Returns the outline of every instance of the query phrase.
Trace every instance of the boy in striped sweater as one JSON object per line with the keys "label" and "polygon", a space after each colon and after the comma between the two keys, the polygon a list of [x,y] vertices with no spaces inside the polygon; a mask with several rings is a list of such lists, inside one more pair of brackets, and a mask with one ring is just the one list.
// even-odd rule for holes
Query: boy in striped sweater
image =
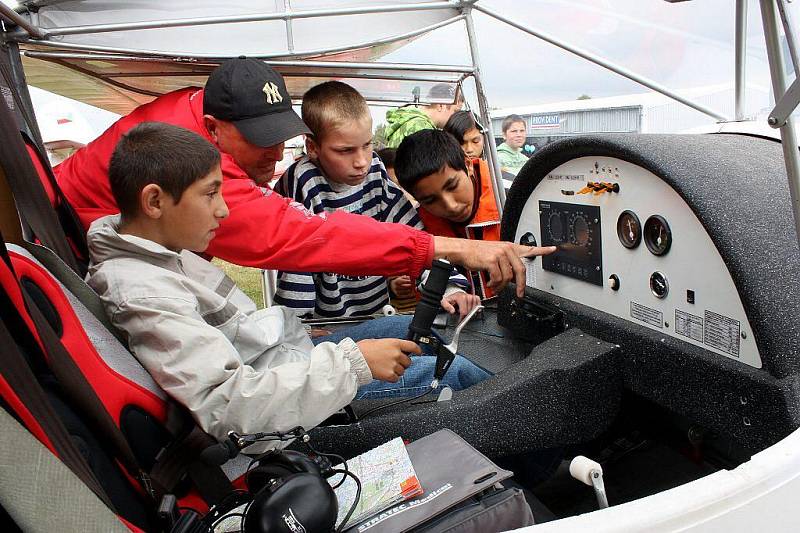
{"label": "boy in striped sweater", "polygon": [[[402,223],[418,228],[423,227],[415,209],[399,187],[390,180],[380,159],[372,150],[372,120],[366,101],[354,88],[342,82],[330,81],[313,87],[303,96],[302,117],[312,133],[306,140],[307,154],[290,167],[275,186],[276,191],[299,202],[315,213],[343,210],[368,216],[380,221]],[[395,295],[405,296],[413,289],[413,280],[403,277],[389,279],[376,276],[345,276],[332,273],[279,272],[275,301],[279,304],[296,309],[299,315],[322,317],[361,316],[378,313],[389,301],[389,288]],[[446,311],[467,314],[478,302],[478,298],[463,291],[457,285],[468,286],[465,277],[454,276],[442,303]]]}

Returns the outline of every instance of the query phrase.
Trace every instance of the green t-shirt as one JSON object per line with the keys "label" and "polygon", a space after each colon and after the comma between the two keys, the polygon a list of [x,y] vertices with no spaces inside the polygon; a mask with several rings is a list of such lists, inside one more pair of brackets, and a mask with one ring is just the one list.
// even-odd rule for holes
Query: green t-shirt
{"label": "green t-shirt", "polygon": [[523,154],[521,149],[514,150],[504,142],[497,147],[498,158],[501,166],[504,170],[516,175],[522,167],[528,161],[528,157]]}
{"label": "green t-shirt", "polygon": [[436,127],[427,114],[415,107],[403,107],[387,111],[386,116],[387,125],[385,131],[387,147],[392,148],[397,148],[405,137],[421,130],[428,129],[436,129]]}

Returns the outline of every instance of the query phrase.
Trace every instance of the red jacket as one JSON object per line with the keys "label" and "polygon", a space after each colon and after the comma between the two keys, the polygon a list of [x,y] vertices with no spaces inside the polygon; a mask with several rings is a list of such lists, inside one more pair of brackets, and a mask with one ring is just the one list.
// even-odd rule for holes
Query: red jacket
{"label": "red jacket", "polygon": [[[402,224],[379,223],[371,218],[342,212],[313,215],[298,204],[254,183],[228,154],[223,153],[221,166],[223,175],[222,193],[231,213],[221,224],[207,251],[211,255],[240,265],[272,269],[313,272],[332,271],[347,275],[410,275],[414,280],[430,263],[433,256],[433,241],[430,235]],[[190,88],[169,93],[141,106],[115,123],[98,138],[56,167],[55,172],[60,186],[86,228],[97,218],[118,212],[108,181],[108,163],[120,136],[139,123],[149,121],[165,122],[186,128],[213,142],[204,126],[202,106],[203,89]]]}
{"label": "red jacket", "polygon": [[[488,165],[485,160],[473,159],[472,162],[474,174],[481,186],[481,191],[476,212],[467,225],[459,225],[431,214],[423,207],[419,207],[419,215],[425,226],[425,229],[434,235],[463,238],[475,240],[500,241],[500,215],[496,203],[493,191],[493,186]],[[474,273],[469,277],[473,284],[474,292],[487,298],[493,295],[493,291],[486,286],[488,279],[485,273]],[[480,288],[474,286],[480,282]]]}

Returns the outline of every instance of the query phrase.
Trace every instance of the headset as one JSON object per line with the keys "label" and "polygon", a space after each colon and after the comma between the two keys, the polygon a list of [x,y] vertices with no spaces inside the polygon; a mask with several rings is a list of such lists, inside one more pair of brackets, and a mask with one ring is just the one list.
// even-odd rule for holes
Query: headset
{"label": "headset", "polygon": [[[299,440],[307,445],[313,456],[293,450],[271,450],[253,459],[245,475],[245,481],[249,495],[235,498],[234,507],[244,501],[248,502],[242,513],[226,513],[232,506],[221,504],[208,513],[204,520],[212,530],[217,523],[230,516],[241,515],[242,523],[240,530],[246,533],[301,532],[311,533],[341,531],[353,513],[360,497],[361,489],[360,480],[348,470],[346,462],[340,455],[319,452],[311,446],[309,436],[300,425],[286,432],[243,434],[228,432],[228,440],[205,449],[200,458],[211,464],[221,464],[234,457],[243,449],[256,442]],[[347,514],[336,529],[338,502],[333,489],[345,482],[347,475],[356,482],[356,497]],[[333,487],[326,479],[336,474],[342,474],[341,480]],[[332,458],[341,463],[343,468],[333,468]]]}

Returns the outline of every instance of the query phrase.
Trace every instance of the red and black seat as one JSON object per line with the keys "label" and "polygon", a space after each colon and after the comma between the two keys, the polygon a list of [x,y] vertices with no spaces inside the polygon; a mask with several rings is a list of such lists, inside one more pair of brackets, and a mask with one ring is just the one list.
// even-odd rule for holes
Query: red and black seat
{"label": "red and black seat", "polygon": [[[24,364],[9,370],[4,362],[0,379],[0,398],[7,409],[47,447],[63,460],[80,451],[71,461],[86,464],[66,465],[81,471],[111,508],[133,528],[153,529],[154,496],[170,491],[181,497],[181,505],[203,510],[230,493],[231,484],[219,468],[199,465],[198,453],[213,440],[196,426],[189,416],[174,405],[135,359],[82,303],[66,289],[25,249],[10,244],[7,254],[3,245],[4,260],[0,266],[1,303],[3,308],[2,326],[12,335],[14,345],[19,346]],[[242,472],[245,462],[241,460],[227,469],[232,477]],[[38,400],[30,390],[38,387],[44,392]]]}

